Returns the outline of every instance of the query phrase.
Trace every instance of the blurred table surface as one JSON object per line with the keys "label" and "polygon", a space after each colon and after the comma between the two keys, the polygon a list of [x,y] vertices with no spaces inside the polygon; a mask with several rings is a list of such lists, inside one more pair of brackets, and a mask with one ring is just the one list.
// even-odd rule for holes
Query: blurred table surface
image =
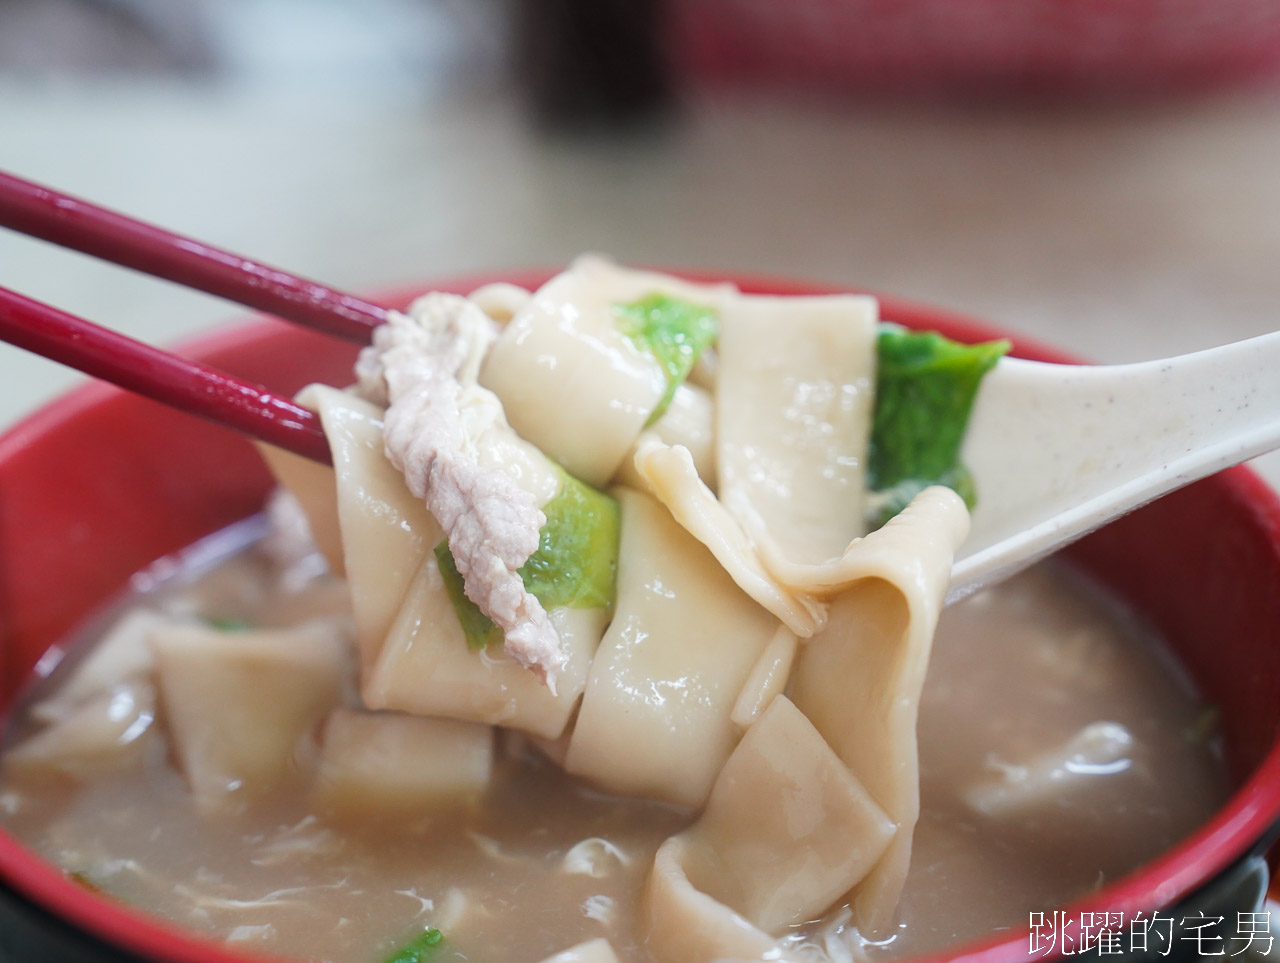
{"label": "blurred table surface", "polygon": [[[1107,363],[1167,356],[1264,333],[1280,326],[1280,97],[1240,94],[1180,104],[1122,108],[986,109],[822,105],[724,95],[688,103],[666,123],[621,135],[550,136],[537,133],[502,91],[374,101],[335,96],[264,99],[231,87],[110,82],[93,87],[33,86],[0,81],[0,167],[284,267],[355,290],[501,267],[562,264],[580,251],[604,251],[626,262],[797,275],[887,291],[963,310]],[[162,344],[236,315],[234,306],[0,231],[0,283],[146,340]],[[75,383],[76,375],[0,344],[0,427]],[[1259,465],[1273,483],[1280,482],[1280,460],[1271,455]]]}

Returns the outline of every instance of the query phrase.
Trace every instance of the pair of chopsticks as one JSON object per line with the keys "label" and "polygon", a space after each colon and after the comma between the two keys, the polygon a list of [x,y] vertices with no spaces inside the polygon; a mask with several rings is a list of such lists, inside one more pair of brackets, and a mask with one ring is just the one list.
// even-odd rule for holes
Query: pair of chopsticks
{"label": "pair of chopsticks", "polygon": [[[0,226],[229,300],[337,336],[364,343],[387,317],[388,309],[319,284],[4,173],[0,171]],[[0,286],[0,339],[121,387],[317,461],[330,462],[328,445],[314,413],[257,385],[130,338]]]}

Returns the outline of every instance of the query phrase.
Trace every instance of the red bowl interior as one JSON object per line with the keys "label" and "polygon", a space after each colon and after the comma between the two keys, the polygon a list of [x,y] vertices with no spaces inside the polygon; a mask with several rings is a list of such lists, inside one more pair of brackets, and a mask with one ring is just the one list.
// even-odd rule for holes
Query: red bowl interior
{"label": "red bowl interior", "polygon": [[[107,386],[84,386],[38,412],[0,439],[0,713],[4,713],[46,649],[121,591],[134,571],[259,509],[272,481],[250,444],[229,432]],[[1155,861],[1071,907],[1068,912],[1153,910],[1188,895],[1255,846],[1280,817],[1280,499],[1251,472],[1235,468],[1166,497],[1070,547],[1068,554],[1151,622],[1195,678],[1205,699],[1220,706],[1234,795],[1199,831]],[[171,963],[242,963],[250,957],[179,932],[169,925],[87,892],[0,831],[0,880],[58,917],[144,958]],[[261,320],[187,343],[181,351],[286,394],[311,381],[349,382],[355,346],[271,320]],[[970,341],[1003,336],[1007,333],[938,309],[883,296],[882,313],[888,319]],[[1010,932],[951,951],[945,959],[1030,960],[1026,931]],[[776,293],[826,293],[834,287],[780,279],[738,278],[744,291]],[[1072,361],[1057,351],[1014,337],[1016,355],[1046,361]],[[491,278],[470,278],[437,287],[462,293]],[[531,272],[503,279],[536,287],[548,272]],[[411,291],[389,296],[386,303],[405,303]]]}

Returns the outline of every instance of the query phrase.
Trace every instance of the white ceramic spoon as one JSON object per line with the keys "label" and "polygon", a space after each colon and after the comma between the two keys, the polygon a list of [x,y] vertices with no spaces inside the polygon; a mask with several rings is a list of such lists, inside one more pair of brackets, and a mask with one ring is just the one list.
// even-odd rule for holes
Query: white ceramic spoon
{"label": "white ceramic spoon", "polygon": [[961,456],[973,475],[978,497],[969,537],[956,557],[948,603],[1011,574],[1112,519],[1206,475],[1280,447],[1280,331],[1246,341],[1170,359],[1114,366],[1065,366],[1005,358],[985,377],[976,400]]}

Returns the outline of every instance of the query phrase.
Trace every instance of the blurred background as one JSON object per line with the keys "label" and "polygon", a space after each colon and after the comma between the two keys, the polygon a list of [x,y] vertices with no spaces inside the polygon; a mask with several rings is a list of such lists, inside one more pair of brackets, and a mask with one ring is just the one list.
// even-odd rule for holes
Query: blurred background
{"label": "blurred background", "polygon": [[[636,263],[790,274],[878,289],[967,311],[1106,362],[1161,357],[1280,328],[1280,5],[1270,0],[350,0],[0,0],[0,167],[339,286],[363,289],[501,267],[560,264],[588,249]],[[235,315],[235,307],[0,231],[0,283],[154,342],[165,342]],[[0,345],[0,426],[74,382],[70,373]]]}

